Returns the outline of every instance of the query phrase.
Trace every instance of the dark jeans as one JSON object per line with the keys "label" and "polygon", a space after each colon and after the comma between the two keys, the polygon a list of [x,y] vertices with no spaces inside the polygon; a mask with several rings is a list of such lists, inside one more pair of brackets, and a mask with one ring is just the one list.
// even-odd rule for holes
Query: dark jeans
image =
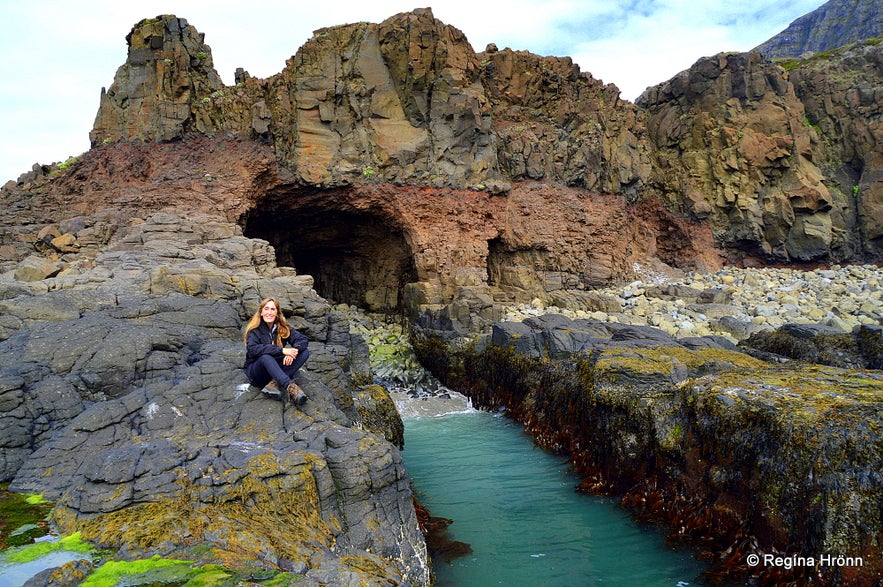
{"label": "dark jeans", "polygon": [[284,391],[291,382],[294,375],[304,364],[310,356],[309,350],[305,349],[299,352],[291,366],[285,366],[281,364],[281,359],[277,359],[270,355],[261,355],[258,360],[247,367],[246,374],[251,384],[257,387],[264,387],[274,378],[279,385],[280,390]]}

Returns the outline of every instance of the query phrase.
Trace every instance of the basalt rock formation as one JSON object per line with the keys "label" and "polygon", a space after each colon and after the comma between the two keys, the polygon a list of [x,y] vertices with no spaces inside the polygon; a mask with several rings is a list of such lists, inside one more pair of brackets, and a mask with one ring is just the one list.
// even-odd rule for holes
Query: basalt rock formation
{"label": "basalt rock formation", "polygon": [[[494,303],[580,298],[593,287],[672,271],[717,268],[722,263],[873,261],[879,259],[879,127],[880,48],[873,42],[785,69],[756,53],[716,55],[647,92],[634,104],[619,99],[617,87],[595,80],[567,58],[544,57],[492,46],[476,54],[459,30],[438,21],[425,9],[394,16],[379,24],[361,23],[318,30],[275,76],[261,80],[239,71],[235,87],[219,83],[204,37],[182,19],[166,15],[138,23],[127,36],[129,56],[102,97],[91,136],[93,148],[68,169],[35,188],[40,169],[5,187],[6,201],[48,221],[61,221],[61,210],[123,205],[150,209],[188,206],[219,214],[275,246],[279,262],[314,276],[317,290],[327,297],[381,311],[403,311],[460,332],[486,326],[495,318]],[[168,199],[164,191],[174,185],[188,196]]]}
{"label": "basalt rock formation", "polygon": [[[141,219],[115,213],[80,217],[78,223],[52,227],[59,232],[76,231],[81,248],[65,254],[65,270],[45,279],[20,280],[11,272],[0,277],[0,407],[0,478],[14,491],[40,494],[53,502],[52,519],[59,533],[79,535],[125,560],[160,556],[222,566],[230,577],[288,573],[302,585],[429,584],[429,562],[407,474],[401,459],[402,423],[387,392],[371,383],[368,349],[361,337],[350,334],[348,320],[312,290],[312,279],[275,266],[273,249],[264,241],[245,238],[238,226],[207,216],[160,213]],[[262,298],[276,296],[293,326],[309,337],[311,358],[296,378],[311,398],[301,409],[248,388],[243,371],[242,327]]]}
{"label": "basalt rock formation", "polygon": [[[883,250],[883,185],[879,167],[883,159],[883,133],[880,122],[883,111],[881,100],[880,78],[883,73],[883,52],[875,41],[845,46],[839,51],[836,60],[814,55],[789,72],[796,94],[804,105],[806,123],[821,137],[824,151],[819,164],[828,184],[834,186],[835,204],[831,211],[841,218],[837,225],[857,227],[852,237],[840,239],[843,253],[850,256],[862,251],[878,260]],[[838,232],[845,234],[845,230],[838,228]]]}

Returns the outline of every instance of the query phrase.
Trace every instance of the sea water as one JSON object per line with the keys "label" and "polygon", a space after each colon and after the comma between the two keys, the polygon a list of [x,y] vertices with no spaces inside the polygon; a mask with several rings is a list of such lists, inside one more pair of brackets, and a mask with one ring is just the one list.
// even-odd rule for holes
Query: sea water
{"label": "sea water", "polygon": [[405,418],[405,459],[418,498],[433,516],[452,519],[447,537],[471,545],[472,554],[436,563],[437,587],[485,587],[497,585],[516,587],[664,586],[672,587],[701,584],[697,578],[706,567],[688,551],[669,549],[659,529],[640,526],[612,499],[575,492],[578,481],[565,459],[538,448],[524,432],[521,425],[497,413],[470,411],[442,416]]}

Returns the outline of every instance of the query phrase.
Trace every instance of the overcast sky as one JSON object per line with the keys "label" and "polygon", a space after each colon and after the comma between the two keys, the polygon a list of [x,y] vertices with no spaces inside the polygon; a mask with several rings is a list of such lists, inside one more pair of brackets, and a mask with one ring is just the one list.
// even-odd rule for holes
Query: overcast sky
{"label": "overcast sky", "polygon": [[0,81],[0,185],[29,170],[35,162],[49,164],[89,150],[89,134],[97,111],[101,88],[111,86],[117,68],[125,62],[127,50],[125,37],[138,20],[169,13],[184,18],[204,35],[223,83],[232,85],[235,68],[243,67],[253,76],[266,78],[283,70],[285,62],[318,28],[361,21],[379,22],[396,13],[430,5],[436,18],[463,31],[476,51],[482,51],[488,43],[543,55],[568,56],[597,79],[618,85],[623,99],[634,100],[646,87],[663,82],[692,65],[697,59],[724,51],[747,51],[785,29],[793,20],[821,6],[825,0],[489,0],[249,0],[139,0],[0,0]]}

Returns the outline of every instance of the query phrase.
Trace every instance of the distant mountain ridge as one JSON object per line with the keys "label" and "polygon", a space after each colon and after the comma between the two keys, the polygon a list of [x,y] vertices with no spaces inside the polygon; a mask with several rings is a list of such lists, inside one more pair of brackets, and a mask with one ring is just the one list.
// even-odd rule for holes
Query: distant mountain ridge
{"label": "distant mountain ridge", "polygon": [[832,50],[854,42],[883,36],[883,4],[878,0],[830,0],[819,8],[795,20],[786,29],[755,48],[769,58],[797,58],[808,52],[819,52]]}

